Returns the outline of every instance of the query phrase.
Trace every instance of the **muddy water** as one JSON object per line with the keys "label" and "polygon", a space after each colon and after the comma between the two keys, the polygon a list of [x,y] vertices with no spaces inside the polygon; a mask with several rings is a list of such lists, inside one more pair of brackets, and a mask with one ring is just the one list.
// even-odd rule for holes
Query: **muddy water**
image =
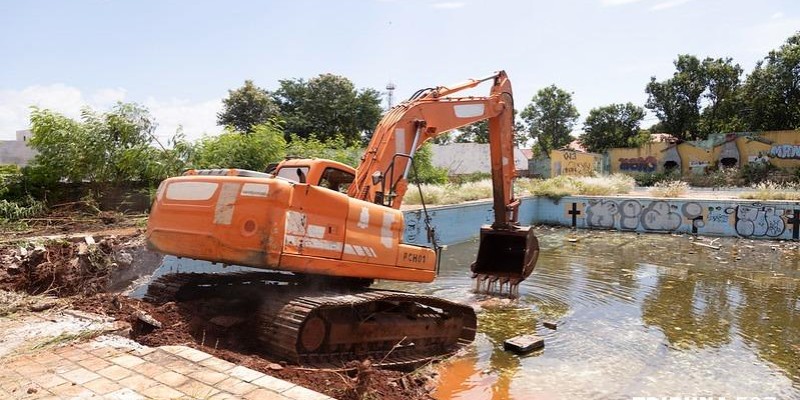
{"label": "muddy water", "polygon": [[[477,241],[451,246],[445,251],[441,275],[433,284],[379,283],[379,287],[400,289],[430,294],[475,305],[479,310],[479,336],[464,353],[440,365],[440,382],[434,396],[439,399],[491,399],[630,398],[634,396],[703,396],[800,398],[800,244],[727,238],[714,241],[720,250],[694,245],[688,236],[588,231],[574,233],[561,229],[537,230],[542,250],[535,273],[520,287],[521,297],[515,302],[487,299],[470,293],[469,265],[477,253]],[[519,357],[502,351],[503,339],[530,332],[546,338],[545,350]],[[542,327],[544,320],[558,323],[557,331]],[[577,236],[578,242],[566,240]]]}

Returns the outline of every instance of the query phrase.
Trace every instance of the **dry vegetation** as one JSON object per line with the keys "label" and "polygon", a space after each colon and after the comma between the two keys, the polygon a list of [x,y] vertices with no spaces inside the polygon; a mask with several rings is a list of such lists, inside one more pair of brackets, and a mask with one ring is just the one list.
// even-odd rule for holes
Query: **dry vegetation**
{"label": "dry vegetation", "polygon": [[753,191],[743,193],[738,196],[744,199],[767,200],[800,200],[800,184],[794,183],[778,183],[767,181],[753,186]]}
{"label": "dry vegetation", "polygon": [[656,197],[660,197],[671,198],[680,197],[684,195],[688,192],[689,188],[689,184],[687,182],[679,181],[663,181],[655,184],[650,191],[650,194]]}
{"label": "dry vegetation", "polygon": [[[518,179],[515,184],[516,194],[520,196],[531,195],[558,198],[571,195],[609,195],[630,193],[636,183],[632,177],[620,174],[606,176],[588,176],[584,177],[562,176],[544,180],[540,179]],[[450,183],[441,185],[431,184],[423,184],[422,187],[425,203],[435,205],[452,204],[488,198],[492,197],[492,183],[489,179],[461,184]],[[419,192],[415,186],[410,186],[404,198],[404,204],[415,205],[421,204]]]}

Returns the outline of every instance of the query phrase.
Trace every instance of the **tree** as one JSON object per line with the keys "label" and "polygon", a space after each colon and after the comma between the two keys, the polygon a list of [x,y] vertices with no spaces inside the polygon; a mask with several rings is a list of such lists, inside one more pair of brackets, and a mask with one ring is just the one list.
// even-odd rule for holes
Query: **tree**
{"label": "tree", "polygon": [[700,99],[706,87],[706,79],[699,59],[691,55],[680,55],[674,62],[676,70],[672,78],[659,82],[653,76],[645,91],[648,95],[646,107],[654,112],[661,122],[661,127],[669,134],[685,140],[700,138],[698,126],[700,118]]}
{"label": "tree", "polygon": [[535,151],[541,154],[549,155],[549,151],[560,148],[570,143],[573,139],[570,133],[579,115],[578,111],[573,104],[571,93],[552,85],[538,91],[532,99],[530,104],[522,111],[521,116],[532,139],[536,140]]}
{"label": "tree", "polygon": [[580,137],[580,141],[588,151],[601,153],[610,148],[619,147],[637,147],[650,137],[645,138],[640,133],[640,124],[645,115],[644,109],[629,102],[625,104],[613,104],[606,106],[592,109],[584,122],[584,132]]}
{"label": "tree", "polygon": [[264,171],[269,163],[275,162],[284,158],[286,143],[283,132],[277,124],[271,122],[267,122],[262,124],[254,125],[246,135],[230,130],[217,136],[207,136],[199,141],[193,155],[193,164],[198,168],[236,168],[260,171]]}
{"label": "tree", "polygon": [[730,58],[706,58],[702,61],[691,55],[679,55],[674,62],[676,70],[672,77],[659,83],[654,76],[646,88],[648,95],[646,107],[654,112],[660,121],[659,129],[683,140],[702,139],[713,133],[742,129],[740,92],[742,68]]}
{"label": "tree", "polygon": [[31,174],[48,179],[51,183],[64,179],[71,182],[88,182],[117,185],[121,183],[133,181],[150,182],[163,178],[163,174],[175,168],[153,168],[153,163],[157,160],[164,162],[162,151],[151,146],[155,124],[147,109],[139,105],[130,103],[118,103],[110,112],[100,113],[88,108],[83,109],[79,122],[47,109],[33,108],[31,114],[31,128],[33,135],[29,143],[38,153],[32,164]]}
{"label": "tree", "polygon": [[257,86],[250,80],[245,80],[244,85],[238,89],[230,90],[227,98],[223,99],[223,110],[217,114],[218,121],[218,125],[229,126],[241,133],[246,133],[250,132],[253,126],[264,123],[277,116],[279,112],[278,106],[273,101],[268,91]]}
{"label": "tree", "polygon": [[489,139],[488,120],[484,120],[458,129],[458,133],[454,140],[457,143],[488,143]]}
{"label": "tree", "polygon": [[739,64],[733,64],[732,58],[720,59],[705,58],[702,63],[702,70],[705,77],[706,89],[703,97],[707,102],[702,112],[699,127],[701,132],[713,133],[720,132],[729,132],[743,129],[743,123],[739,115],[742,107],[739,94],[741,83],[740,77],[743,71]]}
{"label": "tree", "polygon": [[779,49],[771,51],[765,59],[759,62],[747,79],[743,89],[744,113],[748,121],[750,130],[769,130],[796,129],[800,128],[800,32],[789,37]]}
{"label": "tree", "polygon": [[286,155],[302,158],[324,158],[340,162],[354,167],[358,165],[363,152],[362,148],[352,145],[347,145],[342,137],[338,136],[326,141],[322,141],[316,138],[313,134],[307,138],[301,138],[295,134],[291,134],[289,142],[286,147]]}
{"label": "tree", "polygon": [[360,142],[363,136],[370,137],[382,114],[380,93],[373,89],[356,90],[352,82],[344,77],[331,74],[322,74],[307,81],[300,79],[281,80],[279,89],[274,93],[273,98],[278,105],[285,123],[287,138],[293,133],[302,138],[308,138],[312,135],[324,142],[341,135],[347,144],[354,144]]}

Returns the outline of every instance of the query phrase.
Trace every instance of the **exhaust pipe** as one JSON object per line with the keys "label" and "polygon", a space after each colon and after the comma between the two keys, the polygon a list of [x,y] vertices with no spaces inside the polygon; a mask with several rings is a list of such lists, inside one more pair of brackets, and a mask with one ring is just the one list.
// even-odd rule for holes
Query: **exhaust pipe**
{"label": "exhaust pipe", "polygon": [[530,226],[520,227],[515,227],[508,229],[492,228],[489,224],[481,227],[480,236],[480,241],[477,259],[471,266],[475,283],[475,291],[479,293],[487,293],[505,295],[512,297],[518,297],[518,285],[532,273],[539,255],[539,248],[538,241]]}

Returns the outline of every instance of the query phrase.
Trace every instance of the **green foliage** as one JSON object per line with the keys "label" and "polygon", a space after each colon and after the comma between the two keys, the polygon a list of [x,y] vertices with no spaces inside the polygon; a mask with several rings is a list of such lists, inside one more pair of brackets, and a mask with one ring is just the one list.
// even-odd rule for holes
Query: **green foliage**
{"label": "green foliage", "polygon": [[373,89],[356,90],[352,82],[345,77],[331,74],[322,74],[307,81],[300,79],[280,80],[280,86],[273,95],[273,99],[278,105],[284,122],[288,139],[292,133],[302,138],[308,138],[312,135],[325,142],[340,135],[348,145],[354,145],[362,141],[362,135],[368,140],[380,119],[382,113],[380,93]]}
{"label": "green foliage", "polygon": [[743,90],[746,103],[745,113],[751,130],[771,130],[794,129],[800,128],[800,31],[789,38],[779,49],[771,51],[765,59],[759,62],[747,79]]}
{"label": "green foliage", "polygon": [[653,76],[645,91],[648,95],[646,107],[655,113],[659,119],[665,132],[684,140],[699,138],[698,129],[698,124],[700,117],[700,100],[706,87],[706,81],[701,62],[697,57],[690,55],[680,55],[674,62],[676,70],[672,78],[659,82]]}
{"label": "green foliage", "polygon": [[488,143],[489,139],[488,120],[484,120],[458,129],[458,134],[454,140],[457,143]]}
{"label": "green foliage", "polygon": [[0,200],[0,224],[5,224],[9,222],[18,221],[22,219],[31,218],[43,214],[47,209],[44,202],[35,200],[29,196],[17,201],[9,201],[4,199]]}
{"label": "green foliage", "polygon": [[322,158],[337,161],[354,167],[358,165],[363,149],[357,146],[346,144],[344,139],[340,136],[336,136],[324,142],[312,135],[307,138],[301,138],[295,134],[291,134],[289,143],[286,147],[286,155],[291,157],[308,158]]}
{"label": "green foliage", "polygon": [[746,127],[741,117],[742,99],[740,94],[741,90],[741,82],[740,78],[743,71],[739,64],[733,64],[732,58],[718,59],[707,58],[701,63],[706,85],[706,90],[703,96],[707,103],[702,112],[699,124],[699,131],[709,133],[740,131]]}
{"label": "green foliage", "polygon": [[646,187],[654,186],[656,184],[660,182],[666,181],[670,181],[680,179],[681,173],[677,170],[670,171],[666,171],[647,173],[649,172],[643,172],[639,173],[629,174],[635,181],[636,185]]}
{"label": "green foliage", "polygon": [[228,126],[241,133],[249,133],[255,125],[263,124],[274,118],[278,115],[279,111],[278,107],[272,99],[270,93],[266,90],[257,86],[250,80],[245,80],[244,85],[238,89],[230,90],[227,98],[223,99],[223,109],[217,115],[217,121],[219,125]]}
{"label": "green foliage", "polygon": [[584,132],[579,139],[588,151],[601,153],[610,148],[619,147],[639,147],[645,140],[649,141],[649,137],[640,134],[639,126],[645,115],[644,109],[629,102],[625,104],[613,104],[606,106],[592,109],[584,122]]}
{"label": "green foliage", "polygon": [[778,171],[778,168],[771,164],[772,163],[748,163],[743,166],[740,171],[741,177],[746,185],[750,185],[770,180],[774,173]]}
{"label": "green foliage", "polygon": [[[426,205],[455,204],[482,199],[491,198],[492,194],[492,184],[490,180],[484,180],[480,181],[459,184],[452,183],[436,184],[422,184],[421,187]],[[404,204],[413,205],[421,204],[419,192],[416,187],[409,187],[409,188],[403,200]]]}
{"label": "green foliage", "polygon": [[196,168],[236,168],[260,171],[264,171],[268,164],[284,158],[286,143],[282,131],[279,126],[271,122],[253,126],[249,133],[244,135],[230,130],[217,136],[207,136],[201,139],[194,150],[192,158],[193,164]]}
{"label": "green foliage", "polygon": [[146,108],[132,103],[119,103],[110,111],[101,114],[86,107],[82,112],[80,122],[46,109],[33,108],[30,116],[33,135],[29,143],[38,153],[26,174],[30,173],[33,181],[46,185],[63,180],[70,182],[93,182],[105,185],[114,185],[129,181],[150,182],[162,178],[164,174],[153,169],[151,164],[162,157],[160,151],[150,145],[155,124]]}
{"label": "green foliage", "polygon": [[481,172],[475,172],[473,173],[451,177],[449,182],[458,184],[481,181],[491,178],[491,173]]}
{"label": "green foliage", "polygon": [[447,174],[447,170],[443,168],[435,167],[432,162],[432,148],[430,143],[425,143],[415,153],[413,161],[415,165],[415,168],[411,168],[409,175],[409,182],[417,182],[431,184],[442,184],[446,183],[448,178]]}
{"label": "green foliage", "polygon": [[579,114],[572,102],[572,94],[552,85],[538,91],[532,99],[530,104],[522,111],[521,116],[526,126],[527,131],[536,142],[535,147],[540,154],[549,154],[549,150],[558,149],[568,144],[574,139],[570,134]]}

